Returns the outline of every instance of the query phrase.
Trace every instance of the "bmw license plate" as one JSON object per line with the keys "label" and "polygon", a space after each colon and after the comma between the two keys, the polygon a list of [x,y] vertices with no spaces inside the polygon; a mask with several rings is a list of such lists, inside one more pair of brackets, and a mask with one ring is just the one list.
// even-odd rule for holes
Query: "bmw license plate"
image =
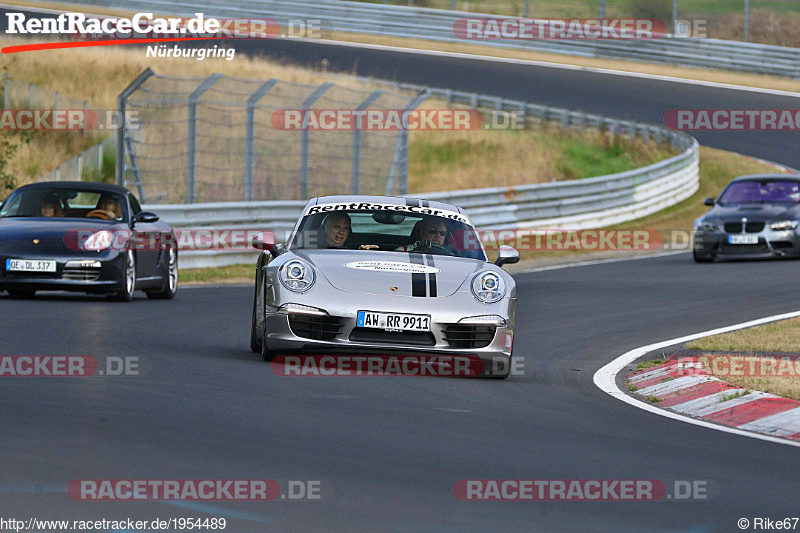
{"label": "bmw license plate", "polygon": [[728,235],[728,242],[731,244],[758,244],[758,235]]}
{"label": "bmw license plate", "polygon": [[10,259],[6,259],[6,271],[38,272],[56,272],[56,261],[48,260],[32,260]]}
{"label": "bmw license plate", "polygon": [[382,313],[366,311],[359,311],[357,315],[357,326],[369,328],[385,329],[407,331],[430,331],[430,315],[419,315],[392,313]]}

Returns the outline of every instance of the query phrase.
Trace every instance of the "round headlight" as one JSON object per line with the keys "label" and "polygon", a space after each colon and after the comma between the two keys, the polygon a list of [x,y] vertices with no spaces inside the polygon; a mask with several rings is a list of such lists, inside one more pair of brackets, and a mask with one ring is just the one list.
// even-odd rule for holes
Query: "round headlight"
{"label": "round headlight", "polygon": [[503,280],[497,273],[490,271],[484,271],[475,276],[472,283],[472,291],[474,296],[480,301],[486,303],[494,303],[502,299],[505,294],[505,288]]}
{"label": "round headlight", "polygon": [[292,291],[297,292],[303,292],[307,290],[314,284],[315,280],[314,270],[309,266],[298,260],[292,260],[283,265],[279,272],[279,277],[283,286]]}

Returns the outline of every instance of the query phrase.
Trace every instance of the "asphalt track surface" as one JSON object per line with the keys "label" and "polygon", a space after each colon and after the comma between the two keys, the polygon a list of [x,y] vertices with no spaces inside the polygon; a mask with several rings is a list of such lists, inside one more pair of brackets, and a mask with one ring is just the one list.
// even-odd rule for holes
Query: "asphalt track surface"
{"label": "asphalt track surface", "polygon": [[[0,342],[6,355],[46,355],[139,356],[143,370],[139,377],[45,378],[3,378],[2,383],[2,481],[0,503],[3,515],[60,519],[226,516],[230,531],[735,531],[738,518],[797,516],[797,449],[689,425],[643,412],[603,394],[592,383],[593,372],[620,353],[644,344],[798,308],[797,261],[694,264],[688,254],[671,256],[518,275],[520,302],[514,355],[522,360],[524,373],[503,381],[412,377],[280,377],[247,346],[252,290],[248,287],[184,289],[174,301],[150,301],[141,296],[130,304],[112,304],[95,297],[55,295],[28,300],[1,299]],[[322,480],[321,501],[225,502],[174,505],[162,502],[77,502],[66,497],[65,486],[73,479],[247,479]],[[452,487],[460,479],[521,479],[640,479],[705,481],[709,500],[638,502],[465,502],[455,498]]]}
{"label": "asphalt track surface", "polygon": [[[738,518],[798,516],[797,449],[698,427],[655,416],[608,397],[592,384],[593,372],[618,355],[640,345],[799,308],[798,261],[694,264],[688,254],[517,275],[519,298],[514,357],[522,359],[524,373],[504,381],[425,378],[345,378],[280,377],[247,347],[252,296],[252,287],[181,290],[174,301],[148,301],[140,294],[132,304],[112,304],[100,298],[65,295],[41,296],[29,301],[0,297],[2,355],[136,356],[142,360],[141,377],[5,378],[0,381],[4,408],[0,411],[0,517],[61,519],[227,517],[229,531],[687,531],[737,531]],[[791,98],[566,71],[328,49],[273,41],[270,51],[315,64],[324,56],[336,67],[420,83],[466,89],[657,122],[665,110],[678,107],[785,108],[796,106]],[[73,479],[247,479],[322,480],[321,501],[176,503],[154,502],[75,502],[65,495],[66,486]],[[461,479],[640,479],[704,481],[711,497],[703,501],[613,502],[462,502],[453,496],[453,485]],[[700,137],[702,142],[800,167],[796,134],[743,133]]]}

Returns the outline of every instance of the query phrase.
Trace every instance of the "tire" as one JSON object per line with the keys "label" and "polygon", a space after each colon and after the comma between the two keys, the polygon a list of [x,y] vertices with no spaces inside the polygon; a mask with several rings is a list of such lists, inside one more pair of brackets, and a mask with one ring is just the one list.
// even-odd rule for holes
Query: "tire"
{"label": "tire", "polygon": [[123,277],[124,289],[108,296],[111,299],[115,301],[128,302],[132,301],[136,283],[135,256],[132,250],[128,250],[126,254],[126,258],[124,262],[124,268]]}
{"label": "tire", "polygon": [[[253,353],[262,353],[262,343],[258,341],[256,333],[257,321],[256,316],[257,304],[258,286],[256,282],[256,287],[254,293],[253,303],[253,307],[251,315],[251,324],[250,347]],[[256,273],[256,281],[257,278],[258,270]]]}
{"label": "tire", "polygon": [[179,275],[178,262],[178,251],[172,248],[169,248],[168,253],[168,257],[166,277],[163,289],[159,291],[147,291],[146,294],[149,299],[173,299],[177,292],[178,288],[178,279]]}
{"label": "tire", "polygon": [[265,320],[264,334],[262,338],[263,339],[261,345],[261,351],[263,359],[267,362],[271,362],[275,358],[277,354],[271,351],[267,348],[267,344],[266,340],[267,336],[266,329],[266,322]]}
{"label": "tire", "polygon": [[713,262],[715,258],[713,254],[701,254],[694,250],[693,251],[693,258],[696,263],[709,263]]}
{"label": "tire", "polygon": [[7,289],[10,297],[17,299],[25,299],[34,297],[36,291],[28,289]]}
{"label": "tire", "polygon": [[495,373],[493,368],[491,367],[487,377],[491,379],[496,379],[500,380],[508,378],[510,374],[511,365],[513,358],[513,349],[512,353],[506,365],[505,372],[501,373]]}

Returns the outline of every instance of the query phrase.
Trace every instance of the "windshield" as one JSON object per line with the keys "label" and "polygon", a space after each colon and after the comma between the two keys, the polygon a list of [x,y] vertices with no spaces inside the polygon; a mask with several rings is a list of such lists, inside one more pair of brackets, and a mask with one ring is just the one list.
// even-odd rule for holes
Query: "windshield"
{"label": "windshield", "polygon": [[115,193],[81,189],[45,188],[33,188],[17,191],[11,195],[3,205],[0,211],[0,218],[15,217],[79,218],[102,220],[119,221],[127,220],[127,212],[124,196]]}
{"label": "windshield", "polygon": [[744,181],[732,183],[726,188],[721,197],[719,203],[724,204],[749,203],[800,203],[800,183],[793,181],[777,181],[766,180],[762,181]]}
{"label": "windshield", "polygon": [[[478,233],[470,224],[444,216],[437,216],[409,213],[400,213],[390,210],[337,210],[305,214],[290,245],[291,249],[334,249],[373,250],[407,252],[466,257],[487,261]],[[453,214],[458,218],[466,220],[463,215]]]}

